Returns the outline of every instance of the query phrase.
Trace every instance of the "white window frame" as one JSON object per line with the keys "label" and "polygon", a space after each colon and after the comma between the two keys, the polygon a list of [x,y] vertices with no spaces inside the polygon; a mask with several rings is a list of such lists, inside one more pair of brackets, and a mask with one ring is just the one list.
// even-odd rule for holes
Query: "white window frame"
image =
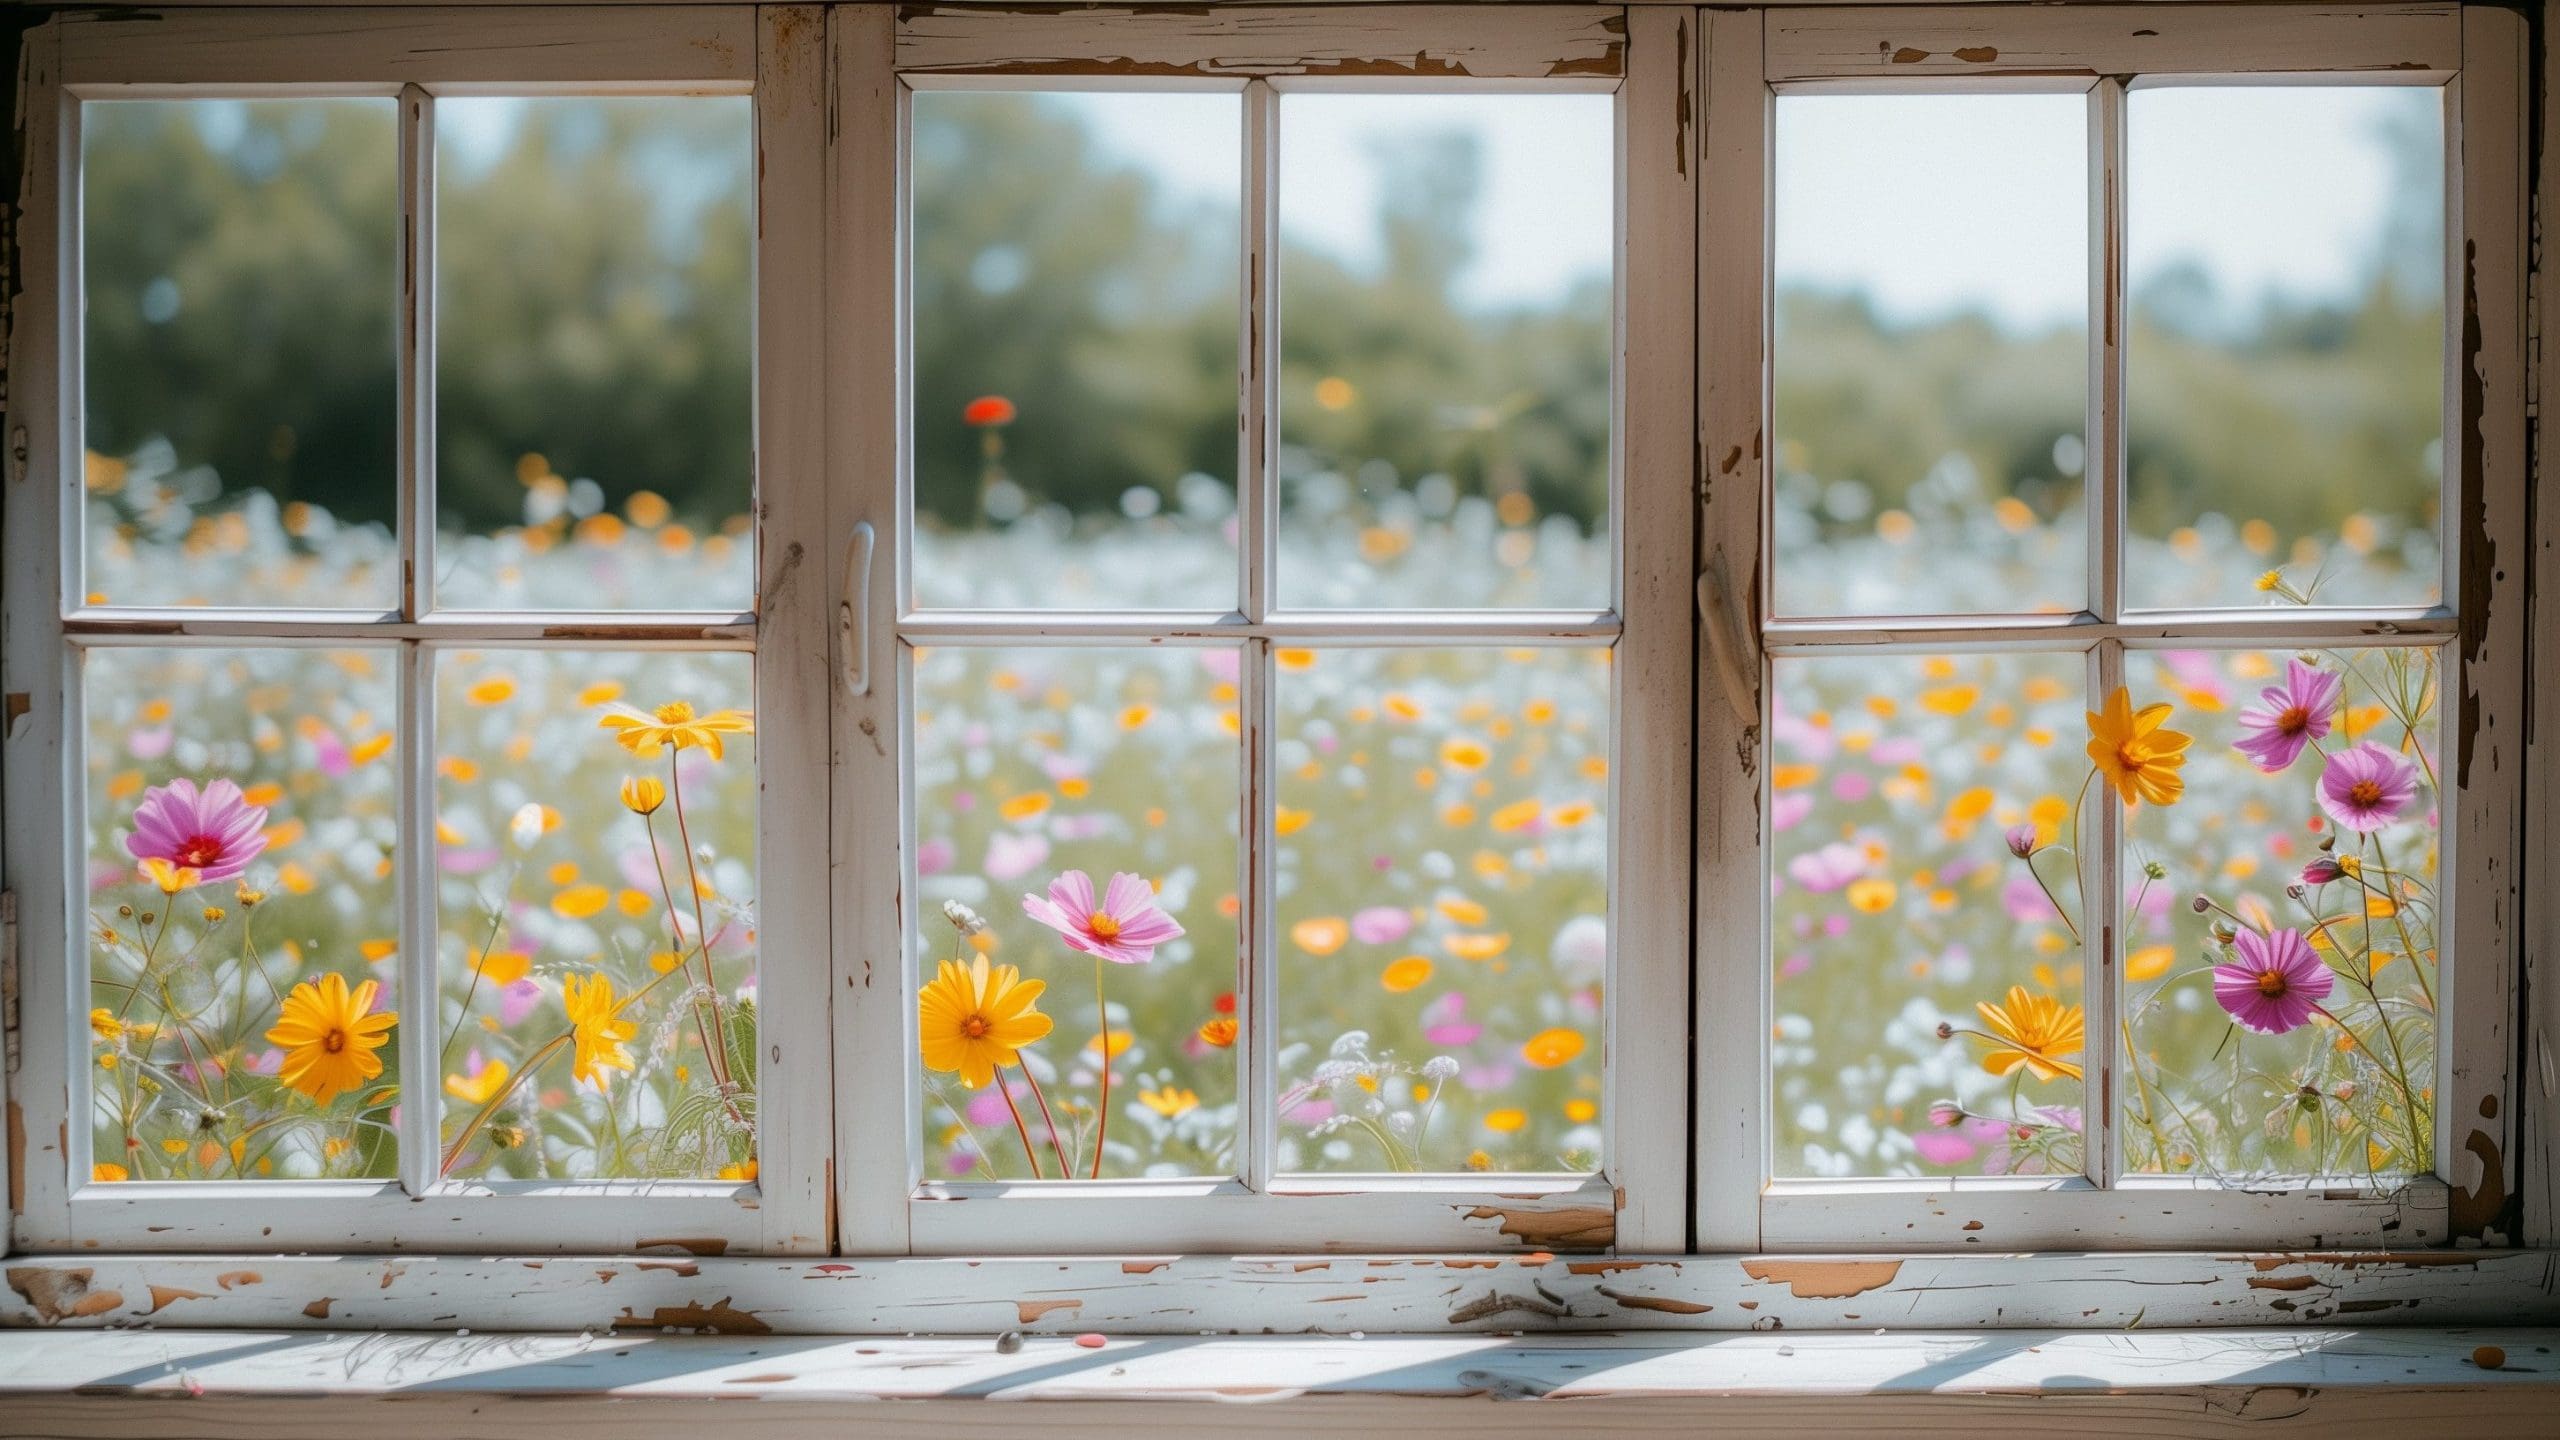
{"label": "white window frame", "polygon": [[[2272,6],[2175,5],[2095,8],[1812,8],[1710,16],[1710,196],[1759,196],[1759,205],[1705,206],[1703,263],[1738,278],[1706,295],[1708,452],[1753,459],[1715,474],[1702,579],[1701,757],[1722,772],[1701,777],[1699,915],[1749,903],[1763,924],[1699,930],[1702,1154],[1735,1149],[1761,1159],[1757,1188],[1701,1170],[1697,1240],[1707,1249],[2131,1249],[2242,1245],[2414,1247],[2513,1236],[2510,1073],[2519,936],[2517,878],[2525,654],[2523,566],[2498,556],[2500,539],[2526,533],[2522,338],[2487,321],[2523,312],[2523,59],[2516,29],[2476,7],[2386,6],[2308,13]],[[2452,878],[2438,1050],[2435,1172],[2386,1188],[2365,1177],[2258,1185],[2115,1173],[2112,1041],[2092,1042],[2085,1175],[1847,1180],[1776,1178],[1768,1145],[1765,778],[1760,736],[1772,656],[2086,649],[2092,695],[2118,685],[2124,651],[2172,641],[2205,645],[2445,645],[2443,731],[2454,774],[2442,866]],[[2443,603],[2430,607],[2166,612],[2127,609],[2121,570],[2125,459],[2121,360],[2124,96],[2147,83],[2387,83],[2443,87],[2447,157],[2446,423],[2460,462],[2446,467]],[[2090,608],[2064,616],[1775,619],[1764,509],[1775,467],[1757,439],[1772,427],[1766,360],[1773,295],[1769,134],[1779,93],[2087,93],[2090,143]],[[2111,904],[2082,980],[2091,1036],[2113,1037],[2118,985]],[[2119,809],[2107,805],[2094,895],[2115,898]],[[1749,987],[1759,1005],[1718,1004]]]}
{"label": "white window frame", "polygon": [[[1322,7],[1186,15],[1159,13],[839,12],[835,61],[840,102],[836,262],[837,411],[870,440],[849,464],[848,564],[867,524],[884,554],[847,619],[880,682],[846,700],[836,832],[867,837],[843,857],[836,921],[845,956],[904,956],[913,876],[885,817],[913,813],[904,726],[912,644],[1243,644],[1241,914],[1238,1175],[1184,1180],[960,1182],[925,1179],[916,1134],[912,975],[906,964],[862,962],[843,977],[856,1013],[841,1061],[840,1153],[880,1159],[838,1170],[844,1246],[853,1253],[1037,1253],[1203,1250],[1685,1247],[1687,806],[1692,258],[1678,15],[1591,8]],[[1282,1176],[1273,1173],[1276,932],[1269,908],[1272,821],[1273,645],[1520,645],[1559,640],[1613,644],[1611,956],[1601,1172],[1591,1176]],[[1274,210],[1280,93],[1351,89],[1417,93],[1524,89],[1617,91],[1620,235],[1612,510],[1620,551],[1611,608],[1593,611],[1287,612],[1271,596],[1276,512],[1277,236]],[[1231,613],[907,611],[911,493],[905,477],[904,147],[909,96],[926,88],[1051,89],[1098,86],[1242,92],[1245,112],[1239,334],[1239,593]]]}
{"label": "white window frame", "polygon": [[[1,1169],[18,1251],[0,1317],[102,1325],[146,1318],[181,1286],[186,1324],[569,1326],[755,1319],[787,1332],[853,1329],[1550,1328],[2193,1323],[2315,1318],[2370,1301],[2451,1323],[2489,1322],[2550,1298],[2547,1256],[2476,1250],[2388,1263],[2373,1255],[2054,1254],[2015,1261],[1984,1252],[2414,1248],[2422,1235],[2488,1244],[2560,1244],[2560,1117],[2549,1102],[2560,985],[2525,983],[2560,942],[2560,904],[2519,905],[2520,866],[2560,840],[2560,692],[2526,635],[2560,635],[2560,583],[2528,591],[2525,565],[2560,558],[2560,506],[2528,507],[2528,29],[2514,10],[2441,4],[1695,8],[1684,4],[1246,8],[1005,14],[854,1],[828,6],[510,4],[278,10],[208,0],[129,20],[58,16],[25,36],[26,157],[11,341],[5,528],[0,959],[14,978]],[[1663,1085],[1613,1086],[1607,1186],[1475,1194],[1382,1187],[1325,1200],[1218,1186],[1054,1186],[1055,1194],[918,1199],[900,829],[902,544],[858,575],[854,527],[898,537],[904,452],[901,66],[1122,58],[1140,73],[1253,81],[1385,65],[1491,80],[1590,64],[1591,21],[1623,56],[1619,475],[1689,475],[1696,487],[1621,485],[1623,686],[1678,692],[1615,739],[1695,764],[1694,808],[1613,806],[1619,846],[1694,857],[1689,875],[1617,878],[1611,1051],[1634,1051]],[[2269,75],[2312,67],[2416,67],[2455,86],[2456,371],[2464,504],[2446,507],[2463,613],[2406,617],[2459,643],[2475,783],[2456,802],[2462,972],[2444,1019],[2440,1175],[2431,1196],[2257,1195],[1975,1183],[1770,1184],[1763,1122],[1767,988],[1758,920],[1765,897],[1759,752],[1766,656],[1779,644],[1981,639],[1977,634],[1813,635],[1763,630],[1769,111],[1773,83],[2025,83],[2025,73]],[[702,88],[757,96],[759,616],[142,615],[151,639],[714,644],[758,650],[761,894],[830,897],[764,914],[759,977],[769,1003],[762,1172],[755,1186],[427,1187],[73,1185],[70,1080],[82,1062],[66,844],[79,778],[65,656],[114,636],[65,619],[63,507],[78,500],[75,163],[79,87],[224,86],[343,95]],[[403,515],[422,512],[423,340],[404,319]],[[1228,1256],[1315,1251],[1473,1251],[1501,1259],[1493,1281],[1453,1274],[1488,1259],[1253,1260]],[[404,117],[404,243],[416,247],[424,145]],[[210,1254],[209,1250],[348,1252],[265,1262],[266,1286]],[[574,1252],[618,1254],[590,1269],[461,1256]],[[1874,1252],[1854,1262],[1746,1256],[1805,1249]],[[666,1244],[730,1257],[654,1263],[635,1254]],[[1267,647],[1274,623],[1208,618]],[[852,695],[847,672],[865,659],[883,682]],[[1608,1262],[1558,1260],[1540,1251],[1613,1248]],[[427,1301],[393,1281],[417,1271],[436,1282]]]}
{"label": "white window frame", "polygon": [[[825,613],[814,583],[790,583],[815,529],[823,482],[816,322],[788,297],[817,277],[823,138],[821,29],[816,12],[734,6],[681,9],[381,10],[352,26],[324,11],[234,11],[166,16],[147,24],[57,24],[29,37],[29,202],[19,230],[28,285],[12,338],[21,469],[7,491],[7,691],[29,702],[7,735],[7,816],[22,991],[11,1130],[30,1138],[17,1166],[16,1242],[28,1248],[438,1250],[501,1246],[538,1250],[824,1251],[830,1045],[823,1002],[829,933],[821,906],[771,906],[760,926],[760,986],[810,1003],[767,1006],[760,1036],[763,1089],[757,1180],[548,1182],[439,1179],[440,1106],[404,1106],[398,1177],[383,1181],[90,1182],[86,1049],[73,1042],[88,1007],[86,925],[66,877],[80,873],[84,782],[76,656],[91,647],[398,644],[399,845],[394,853],[400,997],[430,994],[436,985],[432,656],[469,647],[724,649],[756,653],[761,787],[757,839],[761,895],[821,894],[823,806],[794,775],[825,772]],[[755,494],[760,513],[757,608],[746,612],[439,612],[427,593],[433,530],[433,108],[440,94],[753,94],[758,158]],[[399,605],[388,612],[86,606],[70,587],[83,553],[74,516],[82,502],[79,123],[86,100],[212,96],[395,96],[399,103]],[[409,1095],[441,1095],[435,1047],[404,1045],[401,1086]]]}

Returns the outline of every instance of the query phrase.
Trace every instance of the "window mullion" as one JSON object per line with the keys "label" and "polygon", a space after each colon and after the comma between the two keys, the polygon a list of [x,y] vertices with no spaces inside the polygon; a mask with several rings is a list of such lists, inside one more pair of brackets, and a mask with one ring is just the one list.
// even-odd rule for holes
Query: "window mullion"
{"label": "window mullion", "polygon": [[[440,1182],[440,1013],[437,958],[438,887],[434,760],[434,653],[415,637],[400,640],[397,685],[394,903],[397,908],[397,991],[393,1003],[411,1019],[400,1047],[398,1173],[403,1188],[412,1198],[426,1195]],[[398,118],[401,291],[398,318],[397,507],[401,619],[415,623],[433,606],[434,426],[434,99],[423,87],[410,83],[400,92]]]}
{"label": "window mullion", "polygon": [[[1261,635],[1246,641],[1239,686],[1242,843],[1239,848],[1240,946],[1236,991],[1245,1034],[1237,1048],[1238,1100],[1234,1158],[1237,1175],[1249,1189],[1268,1192],[1277,1166],[1276,928],[1273,890],[1275,673],[1270,639]],[[1244,97],[1241,322],[1240,328],[1239,611],[1246,623],[1259,625],[1270,614],[1275,564],[1278,315],[1277,260],[1279,97],[1266,79],[1248,82]]]}
{"label": "window mullion", "polygon": [[[2084,509],[2091,610],[2101,623],[2113,625],[2122,618],[2124,586],[2125,445],[2123,368],[2125,87],[2121,78],[2105,78],[2092,88],[2089,99],[2090,273],[2092,309],[2088,328],[2090,392]],[[2097,847],[2077,857],[2084,886],[2082,953],[2084,1033],[2083,1170],[2093,1183],[2108,1188],[2118,1177],[2120,1149],[2116,1132],[2120,985],[2116,961],[2124,900],[2121,845],[2124,808],[2100,786],[2093,792],[2099,813],[2094,826],[2084,825],[2073,843]],[[2122,639],[2102,638],[2091,653],[2092,709],[2126,681]]]}

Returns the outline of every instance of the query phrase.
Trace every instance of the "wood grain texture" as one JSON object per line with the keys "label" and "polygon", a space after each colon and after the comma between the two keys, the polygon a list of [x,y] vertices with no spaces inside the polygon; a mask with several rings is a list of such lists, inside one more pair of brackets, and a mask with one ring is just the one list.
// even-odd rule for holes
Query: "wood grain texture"
{"label": "wood grain texture", "polygon": [[1627,17],[1617,6],[1561,5],[1191,8],[917,5],[900,8],[897,68],[912,75],[1307,76],[1513,79],[1616,76],[1623,73]]}
{"label": "wood grain texture", "polygon": [[2102,1255],[1563,1257],[1550,1254],[1394,1257],[911,1258],[833,1261],[661,1256],[633,1259],[87,1256],[12,1259],[0,1297],[0,1327],[108,1329],[141,1323],[211,1329],[654,1331],[669,1327],[731,1334],[868,1335],[1000,1332],[1071,1334],[1596,1332],[1633,1328],[1689,1331],[2189,1327],[2348,1320],[2359,1324],[2560,1324],[2560,1254],[2483,1250],[2391,1253]]}
{"label": "wood grain texture", "polygon": [[581,88],[744,90],[756,77],[756,7],[749,5],[632,8],[515,6],[488,11],[408,4],[349,13],[331,7],[173,11],[157,6],[124,14],[67,13],[58,20],[65,84],[94,87],[191,85],[244,87],[307,83],[358,93],[397,94],[401,84],[545,86],[587,81]]}
{"label": "wood grain texture", "polygon": [[1912,80],[1933,77],[2165,75],[2331,71],[2450,73],[2463,64],[2462,7],[2450,4],[2350,6],[2268,4],[2196,7],[2178,4],[1928,8],[1887,4],[1769,10],[1766,77],[1775,82],[1828,78]]}

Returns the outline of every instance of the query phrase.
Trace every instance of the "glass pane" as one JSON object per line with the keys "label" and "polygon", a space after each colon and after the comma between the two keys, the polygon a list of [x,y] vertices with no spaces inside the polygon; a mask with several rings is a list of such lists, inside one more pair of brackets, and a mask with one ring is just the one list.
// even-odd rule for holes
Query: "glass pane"
{"label": "glass pane", "polygon": [[1436,1171],[1591,1172],[1601,1165],[1605,994],[1608,954],[1611,651],[1598,648],[1278,650],[1276,911],[1279,945],[1279,1162],[1283,1170],[1334,1172]]}
{"label": "glass pane", "polygon": [[1609,605],[1615,174],[1614,97],[1603,94],[1287,94],[1281,98],[1280,192],[1279,600],[1290,608]]}
{"label": "glass pane", "polygon": [[1011,608],[1228,607],[1236,600],[1234,532],[1238,412],[1242,95],[1237,94],[919,92],[912,98],[913,581],[919,605]]}
{"label": "glass pane", "polygon": [[1775,600],[1780,613],[1802,615],[1929,614],[2077,609],[2084,603],[2088,268],[2086,98],[2079,95],[1786,96],[1777,100],[1775,163]]}
{"label": "glass pane", "polygon": [[741,652],[521,650],[439,653],[436,670],[441,1109],[445,1173],[459,1177],[528,1179],[755,1178],[757,1149],[756,767],[753,731],[753,658]]}
{"label": "glass pane", "polygon": [[2084,656],[2070,653],[1787,659],[1775,661],[1768,793],[1773,991],[1774,1164],[1778,1174],[1813,1177],[2081,1173],[2083,929],[2076,839],[2098,816],[2085,791]]}
{"label": "glass pane", "polygon": [[86,101],[81,108],[84,318],[85,574],[79,585],[89,604],[390,607],[396,603],[396,349],[398,213],[395,102],[389,99]]}
{"label": "glass pane", "polygon": [[2346,605],[2425,604],[2439,598],[2444,374],[2444,92],[2433,87],[2139,89],[2128,97],[2128,601],[2146,607],[2312,603]]}
{"label": "glass pane", "polygon": [[83,651],[91,1131],[96,1181],[387,1177],[396,1173],[399,1049],[408,1037],[396,969],[394,720],[396,657],[389,649],[111,648]]}
{"label": "glass pane", "polygon": [[1235,648],[919,649],[914,659],[914,864],[921,901],[910,938],[918,971],[925,1171],[928,1180],[1232,1175],[1235,1126],[1239,723]]}
{"label": "glass pane", "polygon": [[2125,921],[2125,1078],[2118,1083],[2127,1169],[2222,1177],[2398,1175],[2432,1172],[2441,827],[2436,753],[2439,651],[2395,647],[2304,652],[2137,652],[2127,657],[2133,691],[2176,705],[2169,725],[2195,735],[2178,802],[2131,811],[2124,870],[2133,904]]}
{"label": "glass pane", "polygon": [[437,101],[437,595],[440,606],[466,609],[749,609],[753,598],[753,112],[749,96],[611,97],[445,98]]}

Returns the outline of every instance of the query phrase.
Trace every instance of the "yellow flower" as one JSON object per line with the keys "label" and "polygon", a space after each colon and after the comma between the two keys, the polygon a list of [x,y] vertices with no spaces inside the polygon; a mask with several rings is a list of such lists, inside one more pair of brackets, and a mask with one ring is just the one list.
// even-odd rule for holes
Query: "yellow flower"
{"label": "yellow flower", "polygon": [[99,1162],[93,1165],[93,1180],[97,1182],[121,1182],[129,1179],[129,1174],[123,1166],[108,1162]]}
{"label": "yellow flower", "polygon": [[94,1008],[90,1013],[89,1022],[96,1038],[103,1041],[113,1041],[122,1035],[125,1026],[108,1008]]}
{"label": "yellow flower", "polygon": [[1199,1096],[1193,1091],[1168,1085],[1159,1090],[1141,1090],[1139,1100],[1149,1109],[1160,1116],[1170,1120],[1199,1107]]}
{"label": "yellow flower", "polygon": [[1328,956],[1340,950],[1350,937],[1349,926],[1339,917],[1323,916],[1301,920],[1292,925],[1290,935],[1293,943],[1310,954],[1320,957]]}
{"label": "yellow flower", "polygon": [[373,1052],[385,1044],[397,1018],[395,1012],[372,1012],[380,986],[370,978],[350,989],[344,977],[334,973],[297,984],[282,1002],[278,1023],[264,1038],[286,1051],[278,1078],[324,1107],[341,1094],[383,1074],[383,1063]]}
{"label": "yellow flower", "polygon": [[1552,1069],[1567,1063],[1578,1057],[1585,1048],[1585,1039],[1579,1032],[1564,1028],[1551,1028],[1533,1037],[1523,1045],[1522,1056],[1527,1063],[1540,1069]]}
{"label": "yellow flower", "polygon": [[1392,993],[1405,993],[1427,983],[1433,974],[1433,964],[1428,958],[1418,955],[1406,955],[1389,963],[1382,972],[1380,982],[1383,988]]}
{"label": "yellow flower", "polygon": [[930,1071],[958,1073],[965,1086],[975,1089],[988,1085],[999,1069],[1020,1063],[1019,1050],[1046,1037],[1054,1026],[1050,1018],[1036,1011],[1036,1002],[1045,989],[1044,981],[1021,979],[1016,966],[993,966],[981,955],[965,966],[956,961],[941,961],[937,977],[919,995],[919,1044],[922,1061]]}
{"label": "yellow flower", "polygon": [[2163,702],[2133,712],[2126,688],[2120,687],[2108,698],[2105,711],[2086,713],[2092,737],[2086,749],[2098,771],[2128,806],[2144,801],[2163,806],[2174,804],[2183,792],[2183,778],[2175,772],[2183,765],[2192,736],[2160,728],[2172,709]]}
{"label": "yellow flower", "polygon": [[202,877],[199,869],[177,866],[172,861],[158,857],[149,857],[140,862],[143,875],[165,895],[174,895],[197,884]]}
{"label": "yellow flower", "polygon": [[2061,1057],[2079,1054],[2085,1041],[2085,1020],[2080,1006],[2066,1005],[2053,997],[2033,994],[2022,986],[2011,986],[2002,1005],[1980,1002],[1976,1009],[1992,1032],[1995,1049],[1981,1061],[1984,1069],[1995,1076],[2007,1076],[2023,1065],[2040,1082],[2060,1077],[2082,1079],[2082,1067]]}
{"label": "yellow flower", "polygon": [[611,1070],[633,1071],[635,1063],[623,1044],[637,1033],[637,1023],[618,1019],[620,1003],[616,1001],[611,980],[599,971],[586,977],[566,976],[563,983],[563,1006],[572,1025],[574,1048],[572,1075],[575,1080],[592,1083],[599,1089],[609,1088]]}
{"label": "yellow flower", "polygon": [[1215,1048],[1226,1048],[1235,1044],[1239,1031],[1238,1022],[1232,1018],[1220,1016],[1204,1022],[1197,1029],[1198,1038],[1205,1044]]}
{"label": "yellow flower", "polygon": [[483,1105],[504,1090],[510,1074],[510,1067],[502,1060],[492,1059],[471,1076],[448,1074],[443,1084],[447,1093],[471,1105]]}
{"label": "yellow flower", "polygon": [[664,785],[652,776],[636,776],[625,780],[620,788],[620,800],[630,811],[643,816],[650,815],[665,802]]}
{"label": "yellow flower", "polygon": [[613,704],[599,722],[600,726],[617,732],[616,739],[633,754],[648,759],[666,749],[703,748],[716,760],[724,757],[722,734],[753,734],[753,714],[729,708],[699,716],[690,703],[674,700],[649,713],[627,705]]}
{"label": "yellow flower", "polygon": [[1502,1108],[1487,1113],[1482,1119],[1482,1123],[1487,1129],[1500,1133],[1513,1133],[1523,1128],[1528,1120],[1525,1112],[1516,1108]]}

